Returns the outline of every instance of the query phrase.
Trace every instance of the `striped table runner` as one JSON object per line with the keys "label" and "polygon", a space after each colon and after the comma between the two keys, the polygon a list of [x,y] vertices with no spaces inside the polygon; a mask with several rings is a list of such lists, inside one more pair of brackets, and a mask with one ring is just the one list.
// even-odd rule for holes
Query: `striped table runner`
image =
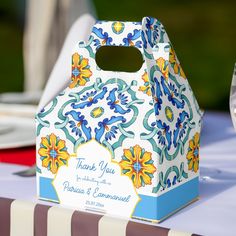
{"label": "striped table runner", "polygon": [[3,236],[67,236],[71,235],[74,236],[141,236],[145,235],[150,236],[192,236],[197,234],[175,231],[170,229],[138,223],[126,220],[117,219],[106,216],[99,215],[63,208],[59,206],[50,206],[17,200],[4,198],[0,198],[0,235]]}

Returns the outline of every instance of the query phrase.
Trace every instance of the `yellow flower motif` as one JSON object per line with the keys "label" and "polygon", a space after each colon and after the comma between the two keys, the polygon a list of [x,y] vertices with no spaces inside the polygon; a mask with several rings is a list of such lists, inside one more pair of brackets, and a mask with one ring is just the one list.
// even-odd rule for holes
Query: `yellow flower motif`
{"label": "yellow flower motif", "polygon": [[198,171],[199,167],[199,154],[200,138],[200,134],[197,132],[194,136],[189,142],[189,147],[187,155],[188,163],[188,168],[189,170],[193,170],[196,173]]}
{"label": "yellow flower motif", "polygon": [[141,91],[148,95],[149,96],[151,96],[151,88],[147,72],[145,72],[142,77],[143,82],[144,80],[144,85],[139,87],[139,91]]}
{"label": "yellow flower motif", "polygon": [[165,79],[168,80],[168,74],[169,72],[168,67],[168,63],[166,63],[165,59],[164,59],[161,57],[157,59],[156,62]]}
{"label": "yellow flower motif", "polygon": [[183,70],[182,69],[181,65],[177,61],[176,55],[174,50],[171,46],[170,50],[170,54],[169,59],[170,63],[173,67],[175,75],[176,74],[178,74],[185,79],[186,79],[186,77]]}
{"label": "yellow flower motif", "polygon": [[172,122],[174,118],[174,115],[172,110],[168,105],[165,109],[165,111],[166,117],[169,122]]}
{"label": "yellow flower motif", "polygon": [[104,110],[102,107],[97,107],[93,109],[90,114],[93,118],[97,118],[101,116],[102,114],[103,116]]}
{"label": "yellow flower motif", "polygon": [[153,161],[151,157],[151,152],[148,152],[143,149],[138,145],[134,145],[136,146],[129,148],[131,149],[123,149],[124,153],[122,159],[119,163],[120,166],[122,170],[122,173],[126,175],[132,180],[135,187],[138,188],[143,187],[146,185],[151,185],[154,172],[156,171],[156,167],[153,165]]}
{"label": "yellow flower motif", "polygon": [[56,174],[60,166],[64,165],[68,165],[69,154],[65,145],[65,141],[60,139],[54,134],[53,133],[48,136],[44,137],[41,138],[40,150],[39,148],[38,153],[41,157],[40,157],[42,161],[42,166],[46,168],[52,172],[54,174]]}
{"label": "yellow flower motif", "polygon": [[72,88],[79,86],[83,86],[89,81],[89,77],[91,77],[92,73],[90,69],[89,70],[90,66],[88,64],[88,59],[84,58],[77,53],[74,53],[72,57],[72,75],[71,79],[72,81],[69,87]]}
{"label": "yellow flower motif", "polygon": [[118,22],[114,22],[112,26],[113,26],[113,29],[116,34],[119,34],[123,32],[124,28],[124,23],[117,21]]}

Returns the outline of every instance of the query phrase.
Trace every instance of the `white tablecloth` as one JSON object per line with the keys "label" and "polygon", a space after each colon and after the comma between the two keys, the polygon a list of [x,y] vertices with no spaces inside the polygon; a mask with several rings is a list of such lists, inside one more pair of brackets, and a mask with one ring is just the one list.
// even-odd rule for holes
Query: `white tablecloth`
{"label": "white tablecloth", "polygon": [[[217,236],[236,235],[236,132],[233,128],[229,114],[219,113],[214,113],[206,112],[204,119],[203,129],[201,138],[200,163],[200,169],[201,173],[200,182],[200,200],[183,209],[160,224],[160,226],[171,228],[176,230],[194,232],[199,234]],[[36,182],[34,177],[24,178],[12,175],[13,172],[25,169],[25,167],[16,165],[0,164],[0,197],[5,197],[25,200],[36,201]],[[45,204],[51,204],[53,203],[42,202]]]}

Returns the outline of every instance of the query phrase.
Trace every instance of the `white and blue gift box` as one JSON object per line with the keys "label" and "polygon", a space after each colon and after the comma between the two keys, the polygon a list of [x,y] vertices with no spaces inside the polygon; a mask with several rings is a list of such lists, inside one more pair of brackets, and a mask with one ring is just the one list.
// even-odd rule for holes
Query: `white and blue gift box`
{"label": "white and blue gift box", "polygon": [[[72,64],[71,81],[68,87],[57,96],[36,115],[37,135],[37,188],[39,198],[84,210],[89,210],[111,215],[141,219],[157,223],[198,198],[199,166],[199,149],[201,122],[202,115],[196,100],[163,26],[158,20],[150,17],[144,17],[142,23],[114,21],[97,21],[87,42],[78,42],[72,54]],[[137,72],[117,72],[101,70],[96,63],[96,52],[102,47],[108,46],[133,47],[140,51],[143,58],[143,64]]]}

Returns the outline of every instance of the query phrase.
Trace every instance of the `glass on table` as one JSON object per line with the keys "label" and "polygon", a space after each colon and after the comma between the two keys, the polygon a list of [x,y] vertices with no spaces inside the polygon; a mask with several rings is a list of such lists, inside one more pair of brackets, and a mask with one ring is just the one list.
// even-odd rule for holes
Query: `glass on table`
{"label": "glass on table", "polygon": [[[207,181],[224,179],[227,180],[234,180],[236,176],[235,173],[226,172],[219,169],[217,169],[209,167],[201,167],[200,170],[200,181]],[[234,66],[234,67],[232,80],[230,94],[230,109],[232,120],[235,130],[236,132],[236,62]]]}
{"label": "glass on table", "polygon": [[232,83],[231,83],[230,100],[230,109],[232,121],[235,129],[236,131],[236,62],[235,64],[233,74]]}

